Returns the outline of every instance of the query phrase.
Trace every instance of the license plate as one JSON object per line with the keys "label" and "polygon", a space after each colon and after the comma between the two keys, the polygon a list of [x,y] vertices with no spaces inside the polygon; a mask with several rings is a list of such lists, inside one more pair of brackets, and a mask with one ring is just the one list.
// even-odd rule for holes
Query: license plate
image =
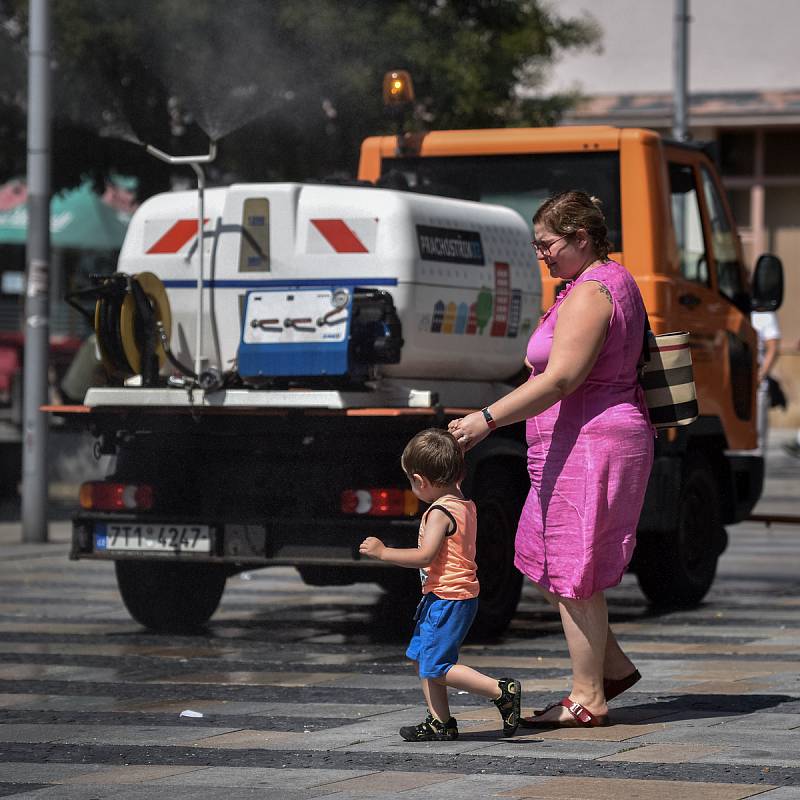
{"label": "license plate", "polygon": [[127,523],[102,523],[95,526],[94,541],[96,551],[138,551],[158,553],[211,553],[211,544],[209,526],[189,524],[167,524],[151,523],[147,524]]}

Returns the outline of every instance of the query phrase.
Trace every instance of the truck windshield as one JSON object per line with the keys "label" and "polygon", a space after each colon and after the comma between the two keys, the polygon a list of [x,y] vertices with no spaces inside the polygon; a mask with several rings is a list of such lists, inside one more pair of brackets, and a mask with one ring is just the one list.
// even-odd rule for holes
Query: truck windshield
{"label": "truck windshield", "polygon": [[571,189],[580,189],[601,200],[609,231],[609,238],[615,251],[622,251],[619,170],[619,156],[617,152],[581,152],[576,153],[387,158],[383,159],[379,185],[444,196],[503,205],[518,211],[530,226],[533,215],[544,200],[556,193]]}

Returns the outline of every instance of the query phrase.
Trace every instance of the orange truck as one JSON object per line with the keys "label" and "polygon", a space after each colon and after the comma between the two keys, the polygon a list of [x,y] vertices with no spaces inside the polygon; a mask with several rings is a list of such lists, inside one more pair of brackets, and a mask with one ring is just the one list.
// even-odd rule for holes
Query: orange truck
{"label": "orange truck", "polygon": [[[115,276],[105,277],[85,295],[96,302],[91,318],[110,383],[89,388],[80,407],[52,409],[96,438],[96,451],[111,457],[108,476],[82,486],[80,511],[74,516],[71,558],[114,561],[119,591],[132,616],[147,627],[171,631],[203,624],[214,614],[229,576],[260,567],[292,565],[312,586],[369,581],[419,592],[415,574],[359,557],[358,544],[368,534],[395,546],[415,546],[420,511],[399,465],[399,454],[410,435],[486,405],[510,389],[522,368],[525,341],[560,287],[538,271],[529,245],[531,216],[546,197],[576,187],[602,199],[616,258],[630,269],[641,287],[654,331],[689,330],[701,415],[693,424],[660,434],[632,567],[647,598],[660,605],[697,604],[711,587],[726,540],[725,525],[745,519],[761,495],[764,467],[756,430],[757,338],[748,318],[752,307],[776,308],[782,295],[782,267],[776,258],[763,256],[749,282],[733,221],[713,163],[699,147],[668,142],[652,131],[603,127],[566,128],[450,131],[370,138],[363,143],[358,185],[242,184],[207,190],[200,219],[210,219],[201,237],[193,192],[161,194],[143,203],[130,224]],[[514,534],[528,487],[524,425],[500,429],[469,453],[465,489],[478,505],[479,632],[499,634],[515,614],[523,580],[513,565]]]}
{"label": "orange truck", "polygon": [[[558,191],[579,188],[602,200],[614,249],[610,256],[630,269],[641,290],[654,332],[688,330],[701,415],[692,425],[666,430],[657,440],[655,461],[639,526],[637,547],[632,567],[646,596],[659,604],[692,604],[701,600],[713,582],[718,558],[728,543],[724,525],[745,520],[763,492],[764,456],[758,449],[756,401],[758,341],[750,322],[751,308],[776,309],[782,300],[782,266],[776,256],[761,255],[750,281],[736,228],[715,165],[701,146],[669,141],[650,130],[604,126],[578,126],[533,129],[456,130],[369,138],[362,144],[359,179],[416,191],[504,205],[517,210],[529,223],[540,202]],[[542,266],[543,306],[549,307],[560,288]]]}

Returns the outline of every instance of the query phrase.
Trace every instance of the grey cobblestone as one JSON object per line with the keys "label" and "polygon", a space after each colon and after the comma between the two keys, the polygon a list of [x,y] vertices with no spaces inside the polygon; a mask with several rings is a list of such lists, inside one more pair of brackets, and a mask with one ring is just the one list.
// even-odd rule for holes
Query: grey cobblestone
{"label": "grey cobblestone", "polygon": [[[404,743],[397,735],[398,726],[419,720],[424,712],[418,682],[402,657],[409,626],[374,585],[308,589],[290,568],[250,573],[250,580],[231,579],[219,612],[203,634],[162,637],[143,630],[129,619],[117,595],[111,565],[66,561],[66,526],[55,527],[52,545],[19,545],[19,529],[0,525],[0,797],[22,798],[145,800],[271,798],[428,798],[435,793],[470,800],[533,785],[553,780],[554,796],[569,794],[570,781],[644,781],[652,796],[672,800],[673,782],[708,783],[741,798],[746,791],[768,800],[800,800],[800,571],[800,529],[782,527],[770,531],[750,523],[735,527],[715,585],[700,608],[656,613],[646,606],[631,575],[609,597],[612,623],[645,677],[612,705],[612,728],[504,740],[495,714],[483,698],[452,694],[452,707],[462,726],[458,742]],[[525,686],[524,708],[562,697],[570,666],[557,618],[528,587],[511,628],[498,643],[468,642],[462,656],[492,674],[519,674]],[[178,719],[184,707],[204,712],[202,720]],[[785,463],[783,481],[800,476],[797,465]]]}
{"label": "grey cobblestone", "polygon": [[541,751],[524,758],[525,750],[518,749],[501,755],[496,747],[489,753],[424,752],[421,748],[417,753],[377,751],[358,752],[351,748],[335,751],[299,751],[295,749],[220,750],[183,747],[82,745],[51,744],[38,746],[10,745],[0,742],[0,762],[49,761],[99,763],[110,765],[169,765],[280,768],[292,766],[307,770],[330,769],[381,771],[408,770],[478,774],[545,776],[581,775],[585,777],[650,779],[668,781],[701,781],[715,783],[734,783],[800,786],[800,769],[775,767],[767,771],[759,764],[714,765],[691,762],[665,763],[606,762],[589,759],[576,760],[558,756],[556,747],[552,749],[553,757],[545,757]]}

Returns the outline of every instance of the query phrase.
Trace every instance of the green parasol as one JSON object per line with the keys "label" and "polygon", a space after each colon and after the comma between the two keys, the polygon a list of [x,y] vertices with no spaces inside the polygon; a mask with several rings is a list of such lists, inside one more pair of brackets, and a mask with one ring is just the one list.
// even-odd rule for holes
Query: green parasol
{"label": "green parasol", "polygon": [[[90,184],[86,183],[76,189],[52,197],[50,216],[51,244],[54,248],[107,251],[120,249],[131,215],[114,209],[102,200],[92,189]],[[0,244],[25,244],[27,237],[27,204],[22,204],[0,212]]]}

